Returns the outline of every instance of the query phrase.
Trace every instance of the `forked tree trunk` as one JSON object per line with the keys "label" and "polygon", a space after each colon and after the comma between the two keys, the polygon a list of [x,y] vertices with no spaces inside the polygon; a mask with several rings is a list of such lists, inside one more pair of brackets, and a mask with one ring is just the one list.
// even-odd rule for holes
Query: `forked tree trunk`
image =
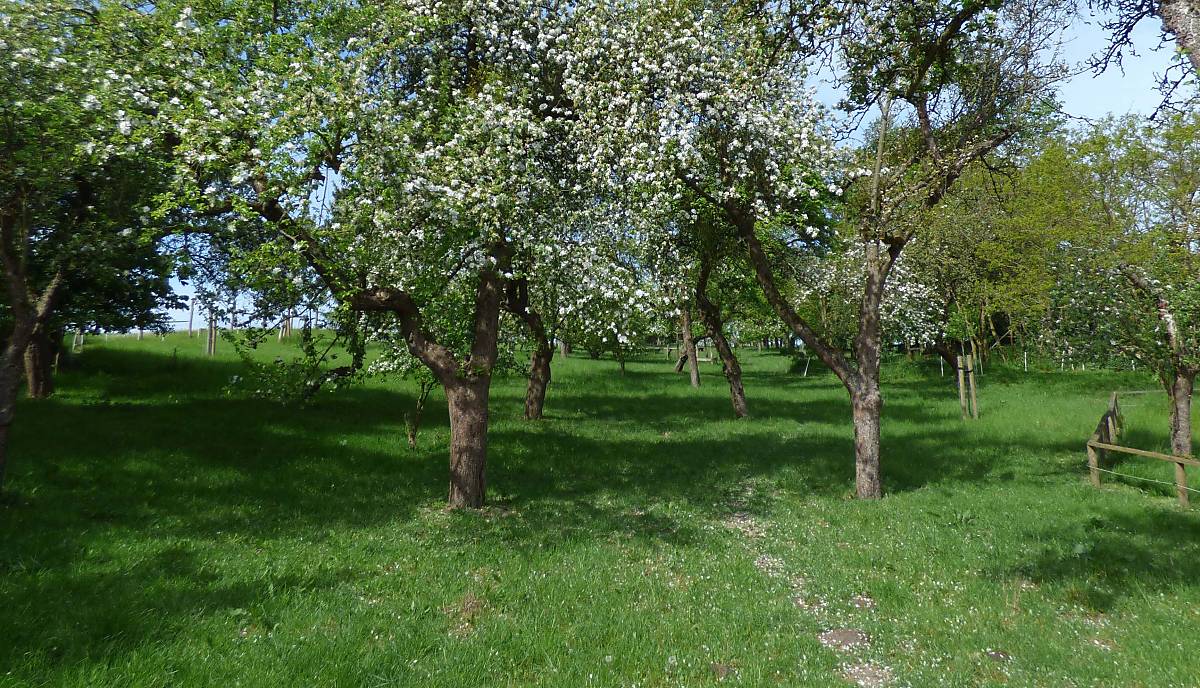
{"label": "forked tree trunk", "polygon": [[488,405],[491,375],[459,380],[445,386],[450,422],[450,475],[449,508],[481,508],[485,501],[488,418]]}
{"label": "forked tree trunk", "polygon": [[699,369],[696,346],[692,333],[692,323],[691,319],[690,306],[686,306],[682,309],[681,324],[681,332],[683,343],[683,355],[687,357],[688,361],[691,386],[697,389],[700,385]]}
{"label": "forked tree trunk", "polygon": [[35,332],[44,327],[52,312],[62,286],[65,274],[61,268],[56,272],[36,303],[31,303],[23,265],[13,257],[11,250],[11,224],[5,222],[0,228],[0,259],[7,274],[6,286],[9,293],[9,305],[13,321],[12,329],[0,355],[0,490],[3,490],[8,454],[8,444],[21,378],[25,352]]}
{"label": "forked tree trunk", "polygon": [[30,339],[25,352],[25,373],[28,394],[30,398],[41,399],[49,397],[53,392],[53,362],[55,351],[51,343],[51,339],[42,328],[37,328]]}
{"label": "forked tree trunk", "polygon": [[492,372],[496,364],[501,292],[500,278],[495,271],[485,270],[480,273],[476,289],[473,334],[469,359],[458,361],[454,352],[429,337],[423,327],[421,311],[410,295],[404,291],[386,288],[374,288],[346,295],[348,303],[357,310],[367,312],[393,312],[399,316],[401,333],[411,353],[425,364],[442,384],[446,395],[451,429],[449,508],[479,508],[485,501],[488,418],[488,405]]}
{"label": "forked tree trunk", "polygon": [[0,362],[0,489],[3,488],[7,464],[9,431],[13,421],[21,380],[24,355],[36,325],[31,312],[27,309],[21,309],[14,319],[13,328],[5,345]]}
{"label": "forked tree trunk", "polygon": [[[859,325],[855,349],[857,367],[853,367],[841,354],[818,334],[790,305],[777,288],[766,253],[754,233],[754,224],[748,220],[739,225],[739,233],[748,251],[748,256],[767,301],[788,326],[842,382],[850,395],[855,432],[856,490],[858,498],[873,499],[882,495],[880,477],[880,420],[882,400],[879,390],[880,332],[880,307],[883,289],[891,262],[881,262],[877,247],[869,246],[867,254],[867,276],[859,311]],[[896,254],[889,253],[892,262]]]}
{"label": "forked tree trunk", "polygon": [[1170,408],[1170,424],[1172,452],[1176,455],[1191,456],[1192,452],[1191,404],[1195,377],[1195,372],[1177,372],[1169,388]]}

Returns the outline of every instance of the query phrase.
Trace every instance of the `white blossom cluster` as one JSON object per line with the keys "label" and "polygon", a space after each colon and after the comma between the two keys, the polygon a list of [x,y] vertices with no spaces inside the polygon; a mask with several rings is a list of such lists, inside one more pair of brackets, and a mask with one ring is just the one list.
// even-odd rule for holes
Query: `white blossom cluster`
{"label": "white blossom cluster", "polygon": [[734,203],[760,220],[826,192],[823,169],[832,152],[818,128],[823,114],[805,83],[805,67],[791,50],[773,50],[762,22],[735,4],[676,5],[634,0],[598,0],[583,11],[571,40],[571,50],[563,56],[564,84],[580,114],[580,136],[592,143],[586,159],[591,170],[621,192],[635,194],[645,206],[672,205],[688,187],[708,195],[715,203]]}
{"label": "white blossom cluster", "polygon": [[[938,341],[943,334],[942,302],[937,290],[922,281],[917,273],[910,268],[903,255],[892,265],[881,303],[880,314],[885,337],[913,345],[927,345]],[[862,243],[849,243],[845,250],[822,257],[814,257],[801,262],[802,279],[795,300],[799,306],[808,300],[823,298],[828,300],[832,310],[842,309],[832,326],[846,331],[826,333],[830,336],[852,336],[857,326],[857,310],[866,273],[867,259]]]}

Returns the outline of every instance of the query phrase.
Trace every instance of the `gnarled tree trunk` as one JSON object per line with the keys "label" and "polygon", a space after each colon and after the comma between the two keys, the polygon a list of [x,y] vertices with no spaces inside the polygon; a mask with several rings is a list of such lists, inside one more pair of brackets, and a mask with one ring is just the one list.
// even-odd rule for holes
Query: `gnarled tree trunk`
{"label": "gnarled tree trunk", "polygon": [[450,419],[450,487],[448,505],[452,509],[482,507],[485,499],[488,419],[488,406],[492,373],[496,362],[501,298],[500,278],[493,269],[480,272],[476,289],[472,343],[469,358],[461,363],[450,350],[430,338],[423,327],[421,311],[408,293],[396,289],[376,288],[347,295],[350,305],[359,311],[394,312],[399,316],[402,334],[410,352],[427,366],[441,382],[445,391]]}

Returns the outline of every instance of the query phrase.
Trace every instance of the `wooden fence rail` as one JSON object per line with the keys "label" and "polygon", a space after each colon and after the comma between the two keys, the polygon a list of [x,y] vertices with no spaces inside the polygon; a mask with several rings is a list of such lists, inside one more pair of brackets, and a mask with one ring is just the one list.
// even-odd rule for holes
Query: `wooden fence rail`
{"label": "wooden fence rail", "polygon": [[1120,432],[1124,429],[1124,421],[1120,411],[1117,392],[1113,392],[1110,401],[1109,408],[1101,418],[1095,431],[1086,444],[1091,483],[1098,488],[1101,484],[1100,473],[1105,470],[1100,468],[1100,461],[1109,451],[1155,459],[1175,464],[1175,484],[1179,505],[1186,507],[1189,503],[1189,489],[1187,485],[1186,466],[1200,467],[1200,460],[1189,456],[1171,455],[1118,445]]}

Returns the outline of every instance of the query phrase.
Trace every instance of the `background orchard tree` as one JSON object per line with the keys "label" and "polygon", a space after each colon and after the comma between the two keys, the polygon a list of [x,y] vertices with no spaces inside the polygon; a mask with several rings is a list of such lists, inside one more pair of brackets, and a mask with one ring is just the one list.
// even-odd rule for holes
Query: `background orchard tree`
{"label": "background orchard tree", "polygon": [[[797,280],[797,293],[794,301],[797,311],[807,315],[814,328],[828,345],[838,347],[843,354],[854,355],[853,343],[858,334],[859,315],[856,301],[865,278],[865,265],[860,246],[855,242],[820,255],[796,261],[793,269]],[[933,344],[943,337],[942,307],[937,290],[924,282],[921,274],[909,268],[907,257],[902,257],[894,266],[880,303],[881,339],[911,347],[922,348]]]}
{"label": "background orchard tree", "polygon": [[[31,381],[35,394],[49,392],[44,375],[50,337],[65,320],[93,321],[97,299],[131,297],[155,300],[162,295],[161,278],[166,268],[140,240],[141,229],[151,220],[149,203],[163,181],[161,142],[149,132],[166,84],[145,58],[156,53],[158,29],[154,20],[121,3],[60,0],[34,3],[6,0],[0,2],[0,140],[0,262],[3,266],[6,329],[0,368],[0,486],[3,482],[7,445],[24,358],[30,342],[35,342]],[[139,279],[128,271],[154,271],[149,291],[131,285]],[[109,315],[119,316],[129,303],[103,306]],[[59,312],[63,304],[74,304],[74,315]],[[142,313],[149,304],[142,302],[133,309]]]}
{"label": "background orchard tree", "polygon": [[[1008,161],[993,161],[991,170],[977,164],[968,169],[939,205],[921,214],[921,221],[926,231],[905,250],[907,268],[936,295],[938,326],[933,348],[950,366],[956,366],[955,355],[970,341],[974,350],[986,359],[994,348],[1004,354],[1003,345],[1032,340],[1036,345],[1048,308],[1049,285],[1054,281],[1049,262],[1068,231],[1057,223],[1071,224],[1069,217],[1053,218],[1070,199],[1061,186],[1046,187],[1042,167],[1054,163],[1033,150],[1028,157],[1008,155]],[[1055,145],[1055,141],[1043,138],[1036,147]]]}
{"label": "background orchard tree", "polygon": [[[937,207],[968,166],[1016,139],[1051,108],[1054,85],[1065,73],[1056,60],[1057,38],[1071,14],[1071,4],[1052,0],[1015,0],[1008,2],[957,2],[927,0],[912,3],[848,2],[841,13],[835,52],[846,97],[844,107],[852,112],[880,112],[865,145],[857,151],[857,169],[848,182],[847,219],[856,225],[864,266],[853,364],[830,347],[786,303],[778,302],[777,311],[842,380],[851,396],[855,427],[857,494],[863,498],[881,496],[879,423],[882,404],[879,376],[882,336],[881,308],[890,274],[905,247],[921,232],[920,212]],[[769,260],[764,254],[755,258],[764,286],[772,281]],[[758,253],[749,241],[752,256]]]}
{"label": "background orchard tree", "polygon": [[[689,193],[684,196],[692,201],[688,212],[683,213],[677,238],[678,250],[676,265],[689,265],[687,272],[693,286],[691,300],[697,314],[702,339],[710,339],[722,364],[722,370],[729,387],[731,402],[736,418],[749,416],[740,363],[734,349],[735,342],[742,344],[763,330],[763,321],[767,321],[766,330],[778,339],[778,320],[765,303],[742,245],[726,214],[702,199]],[[787,251],[786,241],[796,239],[789,229],[775,234],[772,239],[777,240],[781,252]],[[807,246],[814,238],[806,234],[801,241]],[[796,258],[796,265],[804,259]]]}
{"label": "background orchard tree", "polygon": [[526,254],[518,259],[525,267],[525,275],[540,275],[535,281],[523,276],[510,281],[506,287],[506,309],[525,324],[531,349],[524,415],[528,421],[542,418],[547,389],[551,381],[551,365],[554,354],[554,340],[569,341],[589,351],[612,353],[622,366],[647,331],[648,323],[642,314],[655,308],[654,297],[656,287],[638,263],[636,242],[629,241],[630,232],[642,220],[626,214],[620,206],[609,202],[596,202],[592,206],[564,216],[561,221],[572,223],[555,241],[529,246]]}
{"label": "background orchard tree", "polygon": [[731,404],[735,417],[743,418],[749,415],[740,362],[735,354],[730,334],[730,325],[745,308],[746,294],[754,291],[753,279],[736,240],[724,225],[724,217],[706,204],[697,210],[687,233],[680,238],[684,249],[690,253],[695,266],[694,289],[694,303],[706,336],[711,339],[722,364],[722,371],[728,383]]}
{"label": "background orchard tree", "polygon": [[[671,218],[662,231],[669,235],[674,227],[678,236],[658,240],[666,246],[678,241],[687,254],[661,279],[676,284],[683,331],[692,334],[692,305],[698,306],[707,330],[721,336],[720,303],[712,300],[714,277],[721,280],[721,263],[741,233],[763,231],[787,234],[801,250],[817,235],[806,214],[820,208],[816,200],[826,191],[822,167],[831,152],[816,128],[821,112],[803,86],[805,71],[802,57],[788,48],[794,19],[740,3],[681,3],[597,2],[576,36],[575,55],[566,83],[579,108],[586,139],[595,144],[591,161],[630,203]],[[726,340],[722,356],[736,415],[746,413],[738,365]]]}
{"label": "background orchard tree", "polygon": [[[746,247],[756,277],[775,313],[841,380],[851,396],[855,429],[857,493],[866,499],[880,496],[879,456],[881,305],[890,269],[918,229],[911,220],[916,210],[936,206],[966,167],[1016,137],[1049,103],[1052,82],[1063,74],[1053,60],[1054,40],[1070,13],[1064,3],[1042,0],[993,3],[928,0],[916,3],[850,2],[836,6],[787,6],[765,9],[736,4],[650,8],[634,3],[607,3],[578,61],[588,71],[570,79],[581,108],[594,114],[588,118],[602,163],[627,170],[623,178],[668,197],[688,189],[723,213]],[[818,236],[814,226],[820,200],[843,192],[818,126],[822,113],[803,89],[809,42],[797,36],[805,28],[834,29],[836,59],[849,110],[864,113],[879,107],[883,114],[860,153],[845,216],[858,227],[865,275],[852,362],[818,333],[783,295],[774,258],[763,246],[762,231],[790,232],[798,249],[807,250],[803,238]]]}
{"label": "background orchard tree", "polygon": [[1096,361],[1110,363],[1115,359],[1136,359],[1155,371],[1170,400],[1171,451],[1179,455],[1192,455],[1191,404],[1195,380],[1200,371],[1200,115],[1177,116],[1161,126],[1147,126],[1133,119],[1105,123],[1078,145],[1078,160],[1091,182],[1074,189],[1088,200],[1094,234],[1076,241],[1062,265],[1056,291],[1056,334],[1074,349]]}
{"label": "background orchard tree", "polygon": [[185,307],[185,301],[175,293],[170,280],[175,270],[174,257],[156,241],[130,236],[114,239],[103,260],[85,261],[67,275],[54,311],[43,326],[35,330],[25,353],[25,374],[27,393],[32,398],[44,398],[54,391],[53,371],[56,362],[65,352],[62,348],[65,331],[81,331],[86,333],[145,331],[164,333],[172,328],[167,309]]}

